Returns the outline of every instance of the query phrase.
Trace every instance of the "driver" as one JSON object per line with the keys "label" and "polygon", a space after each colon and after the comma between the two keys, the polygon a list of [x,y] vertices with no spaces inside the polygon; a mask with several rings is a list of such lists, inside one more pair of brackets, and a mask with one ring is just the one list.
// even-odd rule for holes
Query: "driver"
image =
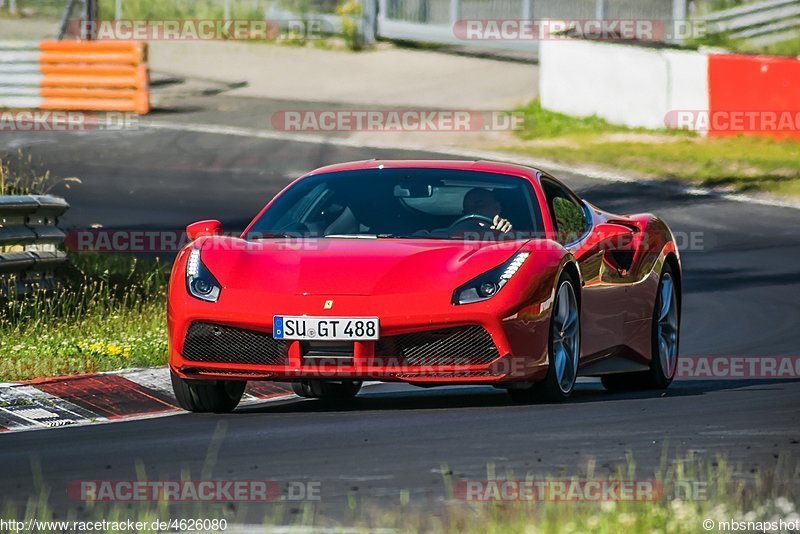
{"label": "driver", "polygon": [[473,188],[465,196],[463,202],[463,215],[468,215],[473,214],[482,216],[492,220],[492,224],[491,229],[506,233],[512,229],[512,223],[506,219],[501,217],[502,205],[493,192],[487,189],[481,188]]}

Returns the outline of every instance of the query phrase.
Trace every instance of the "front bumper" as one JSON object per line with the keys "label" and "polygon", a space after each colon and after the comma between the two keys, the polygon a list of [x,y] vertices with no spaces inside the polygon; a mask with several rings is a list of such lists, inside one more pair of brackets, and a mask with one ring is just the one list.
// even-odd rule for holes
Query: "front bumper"
{"label": "front bumper", "polygon": [[527,308],[506,318],[480,317],[465,317],[421,325],[392,323],[390,327],[381,320],[381,339],[377,341],[359,341],[343,343],[329,343],[273,340],[271,317],[259,323],[243,323],[216,317],[177,318],[170,313],[170,366],[180,377],[196,379],[262,380],[289,381],[307,379],[399,381],[423,385],[448,384],[490,384],[540,380],[546,372],[549,314],[544,311]]}

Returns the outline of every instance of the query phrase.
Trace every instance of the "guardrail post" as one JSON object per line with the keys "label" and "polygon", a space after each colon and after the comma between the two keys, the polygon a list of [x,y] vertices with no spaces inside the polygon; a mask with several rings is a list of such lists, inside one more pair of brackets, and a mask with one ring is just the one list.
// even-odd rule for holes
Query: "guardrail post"
{"label": "guardrail post", "polygon": [[69,21],[76,2],[78,0],[69,0],[62,15],[62,17],[59,26],[59,30],[58,39],[60,40],[64,38],[66,34],[68,27]]}
{"label": "guardrail post", "polygon": [[608,0],[596,0],[595,11],[595,20],[603,20],[606,18],[608,10]]}
{"label": "guardrail post", "polygon": [[687,0],[673,0],[672,5],[672,23],[671,30],[672,34],[670,37],[671,42],[676,43],[681,43],[684,39],[683,31],[690,29],[687,24]]}
{"label": "guardrail post", "polygon": [[522,0],[522,12],[521,19],[527,21],[532,20],[533,14],[533,0]]}
{"label": "guardrail post", "polygon": [[361,25],[363,42],[366,44],[370,44],[374,43],[376,39],[377,23],[377,0],[361,0],[362,12],[362,17]]}
{"label": "guardrail post", "polygon": [[97,19],[97,5],[96,0],[84,0],[84,18],[81,30],[81,39],[86,40],[96,40],[96,26],[95,22]]}
{"label": "guardrail post", "polygon": [[451,28],[461,19],[461,0],[450,0],[450,7],[449,12]]}
{"label": "guardrail post", "polygon": [[388,9],[387,0],[377,0],[377,4],[376,31],[376,37],[381,37],[381,23],[388,18]]}

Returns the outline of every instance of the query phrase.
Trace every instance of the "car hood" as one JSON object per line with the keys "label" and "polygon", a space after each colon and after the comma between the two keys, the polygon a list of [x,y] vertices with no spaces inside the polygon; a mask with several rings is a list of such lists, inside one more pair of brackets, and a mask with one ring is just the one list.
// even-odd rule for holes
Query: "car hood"
{"label": "car hood", "polygon": [[365,295],[446,291],[450,292],[463,283],[505,262],[523,245],[526,241],[486,242],[467,242],[460,240],[432,240],[324,238],[299,240],[269,239],[254,241],[219,237],[207,240],[203,244],[202,261],[225,288],[250,290],[260,292],[311,295]]}

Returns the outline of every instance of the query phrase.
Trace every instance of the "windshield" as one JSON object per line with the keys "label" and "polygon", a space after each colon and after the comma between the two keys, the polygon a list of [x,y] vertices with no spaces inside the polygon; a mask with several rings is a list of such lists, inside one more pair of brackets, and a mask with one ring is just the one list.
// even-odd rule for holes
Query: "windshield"
{"label": "windshield", "polygon": [[248,233],[247,239],[281,236],[297,237],[416,238],[492,240],[499,239],[521,239],[540,235],[542,227],[541,217],[531,184],[524,178],[491,173],[446,169],[372,169],[327,173],[305,178],[280,195],[256,222]]}

